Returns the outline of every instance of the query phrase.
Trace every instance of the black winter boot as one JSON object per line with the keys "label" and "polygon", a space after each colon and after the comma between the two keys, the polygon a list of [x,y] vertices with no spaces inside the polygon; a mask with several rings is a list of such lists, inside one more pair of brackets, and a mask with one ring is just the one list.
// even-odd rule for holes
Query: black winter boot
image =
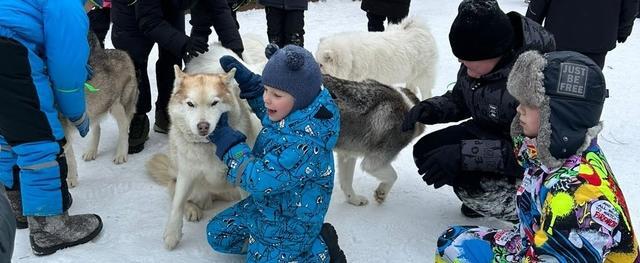
{"label": "black winter boot", "polygon": [[144,143],[148,140],[149,126],[149,122],[148,118],[145,113],[139,114],[135,113],[133,117],[129,129],[129,145],[128,154],[134,154],[139,152],[144,149]]}
{"label": "black winter boot", "polygon": [[100,216],[93,214],[86,214],[70,216],[66,213],[61,215],[41,217],[39,216],[31,216],[27,217],[30,231],[30,242],[34,254],[40,256],[52,254],[61,249],[74,246],[88,242],[97,236],[100,232],[103,226]]}
{"label": "black winter boot", "polygon": [[280,47],[284,47],[281,45],[285,44],[283,42],[283,40],[280,36],[276,35],[268,35],[268,39],[269,43],[277,45]]}
{"label": "black winter boot", "polygon": [[289,36],[288,44],[292,44],[295,45],[302,47],[304,47],[304,38],[303,34],[297,33],[296,33]]}
{"label": "black winter boot", "polygon": [[330,263],[347,263],[346,258],[344,252],[340,248],[338,242],[338,237],[334,227],[328,223],[323,223],[320,234],[323,240],[327,246],[329,251],[330,257]]}
{"label": "black winter boot", "polygon": [[17,229],[23,229],[28,228],[27,218],[23,215],[22,210],[21,194],[19,190],[7,190],[6,192],[12,209],[15,217],[16,225]]}
{"label": "black winter boot", "polygon": [[160,110],[156,110],[155,113],[154,131],[160,133],[167,134],[169,130],[170,120],[170,118],[167,111]]}

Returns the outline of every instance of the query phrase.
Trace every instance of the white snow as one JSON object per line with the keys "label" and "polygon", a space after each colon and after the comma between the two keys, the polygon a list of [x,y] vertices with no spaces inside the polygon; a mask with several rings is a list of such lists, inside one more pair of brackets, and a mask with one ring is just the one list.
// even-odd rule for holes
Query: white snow
{"label": "white snow", "polygon": [[[170,207],[170,200],[166,188],[151,181],[144,169],[144,164],[153,154],[167,150],[167,136],[152,131],[144,151],[130,156],[127,163],[116,166],[111,162],[117,135],[116,123],[110,118],[103,122],[102,139],[97,160],[90,162],[79,161],[79,186],[71,190],[75,200],[69,214],[96,213],[102,217],[105,226],[99,237],[86,244],[63,250],[47,257],[37,257],[32,254],[29,243],[28,230],[18,230],[15,241],[13,262],[244,262],[242,257],[214,252],[205,241],[205,226],[215,211],[207,211],[205,220],[195,223],[185,221],[182,240],[174,251],[168,251],[163,247],[162,235]],[[508,226],[498,221],[490,219],[467,219],[459,213],[460,203],[448,186],[437,190],[426,185],[417,174],[411,155],[411,147],[406,147],[392,165],[398,170],[399,178],[385,203],[379,206],[372,198],[378,180],[357,170],[354,182],[356,191],[369,197],[370,205],[358,208],[347,203],[336,180],[332,202],[326,220],[336,227],[343,248],[350,262],[433,262],[436,240],[440,233],[452,224],[485,225],[496,227]],[[606,102],[603,117],[605,127],[599,141],[625,194],[634,225],[639,228],[640,212],[640,181],[636,178],[640,164],[640,142],[633,137],[640,128],[640,109],[636,100],[640,99],[640,76],[636,67],[640,65],[640,24],[637,18],[634,33],[607,56],[605,74],[611,97]],[[343,0],[329,0],[325,2],[310,3],[305,19],[305,47],[314,54],[319,38],[343,31],[366,31],[366,18],[359,1]],[[458,1],[413,0],[409,15],[417,16],[430,26],[439,48],[439,68],[434,95],[444,94],[448,84],[454,81],[459,64],[451,52],[448,41],[448,31],[457,11]],[[242,33],[254,33],[266,38],[266,23],[264,9],[238,13]],[[500,0],[501,8],[506,11],[517,11],[524,15],[526,4],[521,0]],[[158,55],[154,48],[149,60],[150,86],[155,87],[155,61]],[[74,145],[78,159],[84,148],[84,140],[76,136]],[[429,126],[429,132],[446,125]],[[153,111],[148,115],[153,124]],[[108,35],[107,46],[112,46]]]}

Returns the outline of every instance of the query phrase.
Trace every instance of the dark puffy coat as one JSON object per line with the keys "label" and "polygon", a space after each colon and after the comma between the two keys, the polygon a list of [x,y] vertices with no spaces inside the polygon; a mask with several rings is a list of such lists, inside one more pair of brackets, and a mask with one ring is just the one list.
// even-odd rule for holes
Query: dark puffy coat
{"label": "dark puffy coat", "polygon": [[467,68],[462,64],[457,77],[457,82],[453,89],[441,96],[431,98],[421,102],[425,109],[419,121],[426,124],[431,124],[460,121],[472,117],[469,123],[472,130],[479,138],[494,138],[499,135],[506,139],[510,138],[509,130],[512,120],[516,114],[517,100],[510,95],[505,87],[509,73],[518,55],[528,50],[538,50],[542,52],[549,52],[555,49],[554,37],[547,32],[537,23],[511,11],[508,15],[515,30],[515,44],[511,54],[505,55],[492,72],[478,79],[471,78],[467,74]]}
{"label": "dark puffy coat", "polygon": [[609,0],[605,1],[597,0],[531,0],[526,16],[541,24],[544,20],[544,27],[554,35],[558,50],[569,50],[588,53],[599,53],[606,52],[615,48],[617,39],[625,39],[630,35],[638,7],[638,0]]}
{"label": "dark puffy coat", "polygon": [[398,17],[402,18],[407,16],[409,12],[410,0],[362,0],[361,9],[367,12],[369,12],[387,17]]}
{"label": "dark puffy coat", "polygon": [[170,51],[175,55],[181,57],[183,52],[183,48],[188,39],[184,33],[172,26],[169,22],[165,20],[165,17],[177,17],[176,13],[180,13],[187,9],[191,9],[192,36],[207,38],[211,32],[210,27],[213,26],[217,34],[222,45],[236,52],[242,52],[243,48],[242,41],[235,23],[231,15],[231,11],[226,0],[138,0],[136,7],[136,17],[139,29],[149,38],[157,43],[164,48]]}
{"label": "dark puffy coat", "polygon": [[278,8],[286,10],[307,10],[308,6],[308,0],[258,0],[258,3],[265,6]]}

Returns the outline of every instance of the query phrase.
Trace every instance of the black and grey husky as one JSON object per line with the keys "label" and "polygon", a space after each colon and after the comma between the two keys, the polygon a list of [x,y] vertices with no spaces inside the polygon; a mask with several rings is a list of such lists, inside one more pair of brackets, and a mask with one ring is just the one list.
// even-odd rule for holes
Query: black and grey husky
{"label": "black and grey husky", "polygon": [[339,79],[325,74],[323,78],[325,88],[329,90],[340,109],[341,121],[340,135],[336,146],[338,175],[341,188],[346,195],[349,203],[360,206],[368,203],[367,198],[356,194],[352,186],[356,158],[363,157],[361,164],[362,169],[381,181],[374,193],[375,200],[380,203],[384,201],[397,178],[397,174],[391,164],[401,150],[409,144],[415,136],[420,135],[425,128],[420,124],[414,131],[402,132],[401,127],[404,116],[419,99],[408,89],[404,88],[400,89],[388,86],[373,80],[369,80],[358,82]]}
{"label": "black and grey husky", "polygon": [[[96,89],[85,91],[86,109],[91,122],[88,145],[82,157],[86,161],[94,160],[97,154],[97,150],[100,137],[100,121],[108,112],[115,119],[118,127],[118,137],[113,162],[119,164],[126,162],[128,157],[128,132],[130,122],[135,112],[135,107],[138,97],[138,93],[135,69],[132,60],[125,51],[102,48],[95,34],[91,32],[89,36],[90,52],[89,63],[93,70],[92,78],[87,83]],[[66,143],[65,148],[69,168],[67,181],[70,187],[77,186],[77,165],[71,143]],[[69,139],[72,131],[76,130],[68,121],[65,127],[65,137]]]}

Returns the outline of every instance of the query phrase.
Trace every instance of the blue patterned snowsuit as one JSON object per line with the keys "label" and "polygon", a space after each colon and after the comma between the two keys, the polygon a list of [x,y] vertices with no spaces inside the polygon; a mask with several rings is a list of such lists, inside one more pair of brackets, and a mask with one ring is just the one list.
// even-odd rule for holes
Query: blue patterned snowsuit
{"label": "blue patterned snowsuit", "polygon": [[[63,128],[58,118],[59,113],[70,119],[80,119],[85,112],[84,83],[87,78],[86,67],[90,50],[87,41],[88,19],[83,6],[86,0],[2,0],[0,6],[0,182],[8,187],[21,187],[23,214],[43,216],[61,214],[64,202],[68,208],[69,199],[64,180],[66,176],[66,162],[62,153]],[[12,173],[12,168],[17,164],[20,168],[19,185]]]}
{"label": "blue patterned snowsuit", "polygon": [[279,122],[273,122],[268,118],[262,97],[248,100],[251,108],[262,121],[263,127],[252,151],[245,142],[234,146],[224,155],[223,161],[229,167],[228,178],[229,182],[242,187],[250,196],[217,215],[209,223],[207,229],[208,242],[216,251],[239,254],[247,253],[247,262],[329,262],[329,254],[326,246],[319,234],[330,202],[334,178],[334,163],[332,150],[338,140],[339,124],[339,110],[326,89],[322,89],[314,101],[308,107],[293,112]]}

